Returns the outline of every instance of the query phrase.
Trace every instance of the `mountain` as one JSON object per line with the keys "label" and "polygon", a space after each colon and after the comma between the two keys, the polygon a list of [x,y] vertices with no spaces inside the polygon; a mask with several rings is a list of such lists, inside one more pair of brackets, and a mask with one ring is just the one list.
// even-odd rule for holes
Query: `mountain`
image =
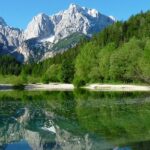
{"label": "mountain", "polygon": [[[34,17],[28,25],[26,30],[22,31],[18,29],[10,27],[6,24],[3,18],[0,18],[0,42],[1,54],[6,54],[8,53],[14,55],[18,59],[23,62],[34,61],[39,61],[48,57],[52,57],[56,54],[64,51],[71,47],[75,46],[79,41],[77,37],[87,38],[98,32],[99,32],[116,21],[112,16],[108,17],[100,13],[94,9],[90,9],[73,4],[71,4],[67,10],[63,11],[51,16],[41,13]],[[62,43],[65,42],[65,44]],[[71,41],[70,39],[71,36]]]}
{"label": "mountain", "polygon": [[34,38],[39,38],[41,39],[46,37],[51,36],[54,34],[54,29],[53,31],[54,26],[52,22],[49,17],[50,16],[45,15],[47,14],[42,14],[42,13],[34,17],[30,23],[29,23],[27,28],[24,33],[25,37],[26,40]]}
{"label": "mountain", "polygon": [[17,51],[17,47],[23,42],[23,32],[19,29],[11,27],[9,27],[6,23],[3,18],[0,17],[0,55],[9,54],[13,55],[14,56],[19,60],[22,61],[24,57],[22,54]]}
{"label": "mountain", "polygon": [[42,39],[49,42],[55,43],[64,38],[75,32],[82,33],[89,36],[93,35],[93,34],[98,32],[107,26],[113,23],[114,23],[114,19],[111,18],[113,17],[108,17],[99,13],[97,10],[93,9],[89,9],[73,4],[71,4],[67,10],[58,13],[50,17],[44,14],[40,14],[33,18],[33,19],[29,24],[26,30],[25,31],[25,39],[29,39],[34,38]]}
{"label": "mountain", "polygon": [[7,25],[3,18],[0,17],[0,25],[3,26],[7,26]]}

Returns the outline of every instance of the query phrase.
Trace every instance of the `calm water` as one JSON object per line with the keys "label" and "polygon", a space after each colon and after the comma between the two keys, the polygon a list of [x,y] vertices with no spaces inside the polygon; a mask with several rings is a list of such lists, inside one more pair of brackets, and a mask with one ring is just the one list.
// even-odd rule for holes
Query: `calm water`
{"label": "calm water", "polygon": [[150,93],[119,93],[97,92],[78,91],[72,92],[33,92],[13,91],[11,92],[0,92],[0,150],[72,150],[150,150]]}

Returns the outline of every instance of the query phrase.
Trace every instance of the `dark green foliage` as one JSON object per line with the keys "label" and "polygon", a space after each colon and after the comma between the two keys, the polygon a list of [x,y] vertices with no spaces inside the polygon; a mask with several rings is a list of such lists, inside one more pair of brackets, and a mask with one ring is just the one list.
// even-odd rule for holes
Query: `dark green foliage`
{"label": "dark green foliage", "polygon": [[55,82],[61,82],[61,73],[62,73],[61,69],[61,65],[57,64],[57,65],[54,64],[50,66],[47,70],[45,74],[43,75],[42,80],[44,83]]}
{"label": "dark green foliage", "polygon": [[71,83],[73,81],[74,77],[74,64],[70,61],[66,59],[66,61],[65,59],[62,63],[61,73],[62,72],[61,76],[61,80],[66,83]]}
{"label": "dark green foliage", "polygon": [[94,36],[92,41],[96,44],[100,46],[101,47],[103,47],[109,43],[115,42],[116,46],[119,46],[125,42],[127,42],[131,39],[129,38],[135,37],[139,39],[144,39],[142,38],[149,37],[150,35],[150,11],[149,11],[145,13],[141,13],[135,16],[132,16],[128,21],[122,22],[118,22],[109,27],[105,29],[96,36]]}
{"label": "dark green foliage", "polygon": [[106,82],[110,80],[110,72],[109,74],[110,66],[110,58],[112,54],[113,54],[116,49],[115,44],[113,43],[108,44],[106,47],[105,47],[101,49],[101,50],[98,54],[98,63],[99,69],[98,67],[99,74],[99,78],[102,82]]}
{"label": "dark green foliage", "polygon": [[18,63],[14,57],[7,55],[5,56],[0,56],[0,74],[5,75],[19,75],[21,71],[21,64],[19,62]]}
{"label": "dark green foliage", "polygon": [[86,83],[83,79],[77,78],[75,78],[73,82],[76,87],[79,88],[85,85],[86,85]]}
{"label": "dark green foliage", "polygon": [[111,56],[110,61],[110,78],[115,81],[131,82],[138,80],[137,67],[138,69],[138,62],[140,58],[143,54],[143,50],[144,48],[142,42],[140,40],[132,39],[127,43],[126,43],[121,47],[114,52]]}
{"label": "dark green foliage", "polygon": [[16,90],[24,90],[25,85],[24,87],[24,85],[20,83],[21,84],[17,84],[13,86],[13,89]]}
{"label": "dark green foliage", "polygon": [[26,65],[24,65],[22,69],[22,74],[25,75],[31,75],[32,74],[32,70],[33,66],[30,64]]}
{"label": "dark green foliage", "polygon": [[96,44],[95,46],[92,42],[88,42],[90,43],[85,44],[81,50],[81,51],[76,60],[75,66],[76,70],[75,78],[79,78],[81,80],[85,80],[83,81],[88,82],[91,80],[89,79],[97,80],[98,78],[98,67],[97,69],[98,65],[97,56],[98,53],[97,53],[100,49]]}
{"label": "dark green foliage", "polygon": [[42,81],[44,84],[48,84],[50,81],[49,77],[46,75],[45,75],[42,77]]}
{"label": "dark green foliage", "polygon": [[86,38],[86,35],[79,33],[73,33],[73,34],[66,38],[61,40],[53,46],[53,50],[58,51],[56,50],[65,49],[63,50],[70,48],[71,48],[85,38]]}
{"label": "dark green foliage", "polygon": [[138,72],[137,73],[140,79],[144,82],[146,82],[150,84],[150,40],[148,40],[145,46],[143,53],[144,54],[140,56],[140,61],[139,59],[138,66],[140,68],[137,68]]}
{"label": "dark green foliage", "polygon": [[150,83],[150,60],[149,56],[150,50],[150,42],[149,44],[150,38],[150,12],[145,12],[147,13],[143,13],[130,17],[129,21],[123,22],[118,22],[111,26],[105,29],[99,34],[94,36],[90,42],[86,43],[80,48],[80,52],[76,60],[75,67],[76,71],[74,80],[77,81],[83,80],[87,83],[94,82],[103,82],[101,83],[110,82],[119,82],[130,83],[139,82]]}

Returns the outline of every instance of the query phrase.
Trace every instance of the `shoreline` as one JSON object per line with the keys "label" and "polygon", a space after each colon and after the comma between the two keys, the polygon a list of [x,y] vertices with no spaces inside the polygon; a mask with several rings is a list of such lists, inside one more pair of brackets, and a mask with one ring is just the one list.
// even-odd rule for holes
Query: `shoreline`
{"label": "shoreline", "polygon": [[74,89],[74,85],[72,84],[56,83],[52,83],[46,84],[37,83],[39,84],[31,84],[25,85],[25,90],[29,91],[36,90],[41,90],[56,91],[73,91]]}
{"label": "shoreline", "polygon": [[137,85],[133,85],[132,83],[132,85],[128,84],[115,84],[117,85],[113,84],[90,84],[82,88],[87,89],[91,91],[113,91],[111,92],[116,91],[123,91],[128,92],[132,91],[130,92],[134,91],[132,92],[136,91],[134,92],[138,91],[136,92],[141,91],[148,91],[146,92],[150,91],[150,86]]}
{"label": "shoreline", "polygon": [[[138,85],[122,84],[94,84],[90,84],[80,88],[92,91],[122,91],[129,92],[131,91],[135,92],[141,91],[150,92],[150,86]],[[52,83],[46,84],[39,83],[35,84],[30,84],[24,85],[24,90],[27,91],[41,91],[39,90],[48,91],[73,91],[75,88],[73,84],[57,83]],[[0,91],[16,90],[13,87],[15,86],[11,84],[0,84]]]}

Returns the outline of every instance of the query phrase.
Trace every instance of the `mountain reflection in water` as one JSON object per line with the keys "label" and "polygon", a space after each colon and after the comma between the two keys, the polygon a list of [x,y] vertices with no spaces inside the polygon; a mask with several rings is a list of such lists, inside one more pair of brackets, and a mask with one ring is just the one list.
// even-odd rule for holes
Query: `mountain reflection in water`
{"label": "mountain reflection in water", "polygon": [[0,92],[0,150],[58,150],[62,149],[67,150],[139,150],[149,150],[150,146],[150,93],[126,93],[92,92],[85,91],[65,92],[36,92],[14,91],[8,92]]}

